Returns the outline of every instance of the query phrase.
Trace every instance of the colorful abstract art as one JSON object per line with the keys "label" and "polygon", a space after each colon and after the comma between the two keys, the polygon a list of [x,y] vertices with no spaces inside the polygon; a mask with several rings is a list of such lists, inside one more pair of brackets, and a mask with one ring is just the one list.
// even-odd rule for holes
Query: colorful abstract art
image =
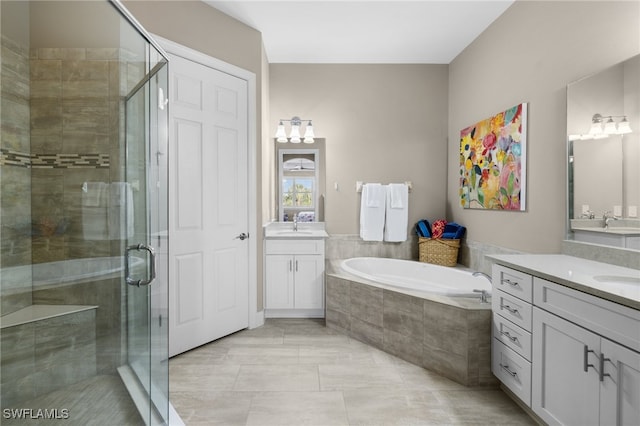
{"label": "colorful abstract art", "polygon": [[462,207],[467,208],[517,211],[525,211],[526,149],[526,121],[527,103],[522,103],[466,128],[460,131],[460,202]]}

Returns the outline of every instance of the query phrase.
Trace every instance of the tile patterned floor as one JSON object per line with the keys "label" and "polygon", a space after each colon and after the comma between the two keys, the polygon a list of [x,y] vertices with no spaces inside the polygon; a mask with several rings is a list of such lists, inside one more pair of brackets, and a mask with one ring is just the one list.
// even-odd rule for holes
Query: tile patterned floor
{"label": "tile patterned floor", "polygon": [[326,328],[323,321],[302,319],[269,319],[263,327],[243,331],[170,359],[170,399],[186,425],[243,425],[258,426],[281,425],[316,425],[320,426],[343,425],[532,425],[536,424],[501,390],[467,388],[440,376]]}
{"label": "tile patterned floor", "polygon": [[[4,408],[0,418],[1,426],[35,425],[50,426],[54,425],[67,426],[140,426],[144,423],[130,397],[119,376],[115,375],[99,375],[54,391],[18,405]],[[22,412],[23,417],[11,419],[8,412],[3,411],[5,409],[32,410],[32,412]],[[41,410],[49,410],[51,418],[45,417]]]}

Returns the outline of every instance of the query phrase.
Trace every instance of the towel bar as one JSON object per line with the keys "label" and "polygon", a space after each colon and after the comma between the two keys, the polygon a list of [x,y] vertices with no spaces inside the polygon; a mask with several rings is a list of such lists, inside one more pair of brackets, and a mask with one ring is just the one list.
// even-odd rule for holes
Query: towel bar
{"label": "towel bar", "polygon": [[[356,184],[356,192],[358,193],[362,193],[362,187],[365,183],[361,181],[357,181]],[[409,194],[412,190],[412,182],[410,181],[405,181],[404,184],[406,184],[408,188],[408,189]]]}

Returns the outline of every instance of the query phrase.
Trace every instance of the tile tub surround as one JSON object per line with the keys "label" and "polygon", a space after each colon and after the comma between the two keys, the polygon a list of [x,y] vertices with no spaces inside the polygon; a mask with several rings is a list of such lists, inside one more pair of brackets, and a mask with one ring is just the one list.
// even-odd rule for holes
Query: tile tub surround
{"label": "tile tub surround", "polygon": [[418,259],[418,241],[417,236],[410,234],[407,241],[398,243],[392,242],[375,242],[363,241],[358,235],[346,234],[331,234],[325,241],[325,255],[327,260],[334,260],[345,259],[355,257],[375,257],[392,258],[410,260]]}
{"label": "tile tub surround", "polygon": [[[332,268],[326,279],[326,324],[329,328],[340,331],[352,337],[419,366],[429,369],[466,386],[497,386],[497,381],[490,370],[491,322],[490,304],[482,305],[476,300],[448,298],[434,296],[432,300],[375,286]],[[451,299],[451,304],[446,303],[447,299]]]}

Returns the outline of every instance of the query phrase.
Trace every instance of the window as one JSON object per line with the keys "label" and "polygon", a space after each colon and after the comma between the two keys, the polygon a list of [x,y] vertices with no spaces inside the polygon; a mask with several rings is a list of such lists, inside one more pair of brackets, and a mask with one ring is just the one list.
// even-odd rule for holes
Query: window
{"label": "window", "polygon": [[300,207],[309,209],[314,207],[313,203],[314,185],[314,179],[302,177],[298,178],[294,177],[285,177],[283,180],[283,198],[282,196],[283,207]]}
{"label": "window", "polygon": [[315,221],[317,212],[317,172],[316,168],[317,150],[299,149],[279,150],[280,189],[279,204],[279,221],[293,221],[294,217],[299,221]]}

